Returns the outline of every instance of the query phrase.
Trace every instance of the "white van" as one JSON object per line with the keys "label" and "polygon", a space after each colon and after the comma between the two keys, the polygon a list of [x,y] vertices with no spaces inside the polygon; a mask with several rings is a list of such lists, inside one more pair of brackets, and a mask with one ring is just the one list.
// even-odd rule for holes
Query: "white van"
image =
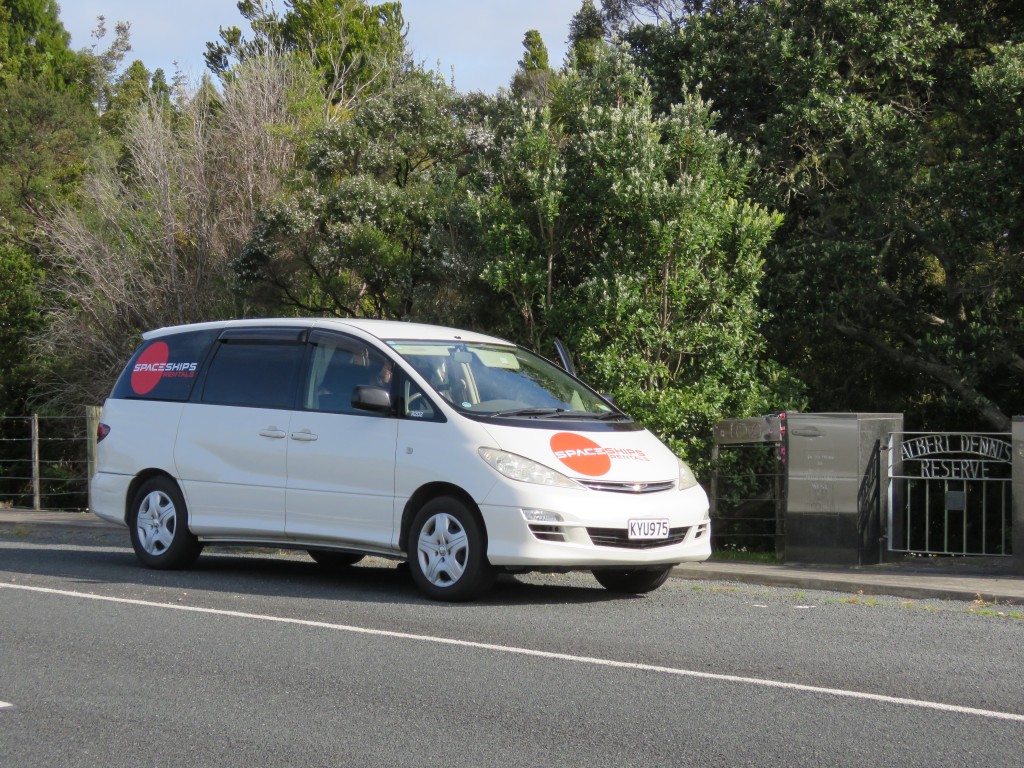
{"label": "white van", "polygon": [[98,436],[97,471],[91,482],[93,512],[103,519],[127,525],[137,557],[151,568],[180,568],[192,563],[206,543],[260,545],[308,550],[315,561],[329,567],[348,567],[368,554],[408,560],[415,583],[432,599],[467,600],[489,589],[498,572],[588,569],[609,590],[640,593],[658,588],[676,563],[704,560],[711,554],[708,498],[690,471],[658,439],[577,379],[538,355],[508,342],[472,332],[404,322],[322,319],[268,319],[213,322],[148,331],[105,402]]}

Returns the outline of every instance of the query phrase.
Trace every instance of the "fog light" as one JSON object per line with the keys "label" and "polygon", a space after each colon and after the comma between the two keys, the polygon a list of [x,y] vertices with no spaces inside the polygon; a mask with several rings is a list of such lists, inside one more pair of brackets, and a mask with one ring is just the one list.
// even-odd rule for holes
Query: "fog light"
{"label": "fog light", "polygon": [[524,519],[530,522],[543,523],[560,523],[563,519],[560,514],[548,511],[535,509],[521,509]]}

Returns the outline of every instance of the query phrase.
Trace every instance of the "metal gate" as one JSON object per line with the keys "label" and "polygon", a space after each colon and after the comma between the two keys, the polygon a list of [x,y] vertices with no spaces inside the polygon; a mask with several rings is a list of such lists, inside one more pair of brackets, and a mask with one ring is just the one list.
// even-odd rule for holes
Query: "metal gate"
{"label": "metal gate", "polygon": [[710,498],[714,549],[759,552],[774,552],[778,560],[783,558],[785,549],[786,433],[786,412],[754,418],[724,420],[715,425]]}
{"label": "metal gate", "polygon": [[1012,467],[1013,447],[1009,433],[965,433],[953,432],[927,433],[893,432],[889,440],[889,494],[888,545],[891,552],[952,555],[1007,556],[1012,555]]}

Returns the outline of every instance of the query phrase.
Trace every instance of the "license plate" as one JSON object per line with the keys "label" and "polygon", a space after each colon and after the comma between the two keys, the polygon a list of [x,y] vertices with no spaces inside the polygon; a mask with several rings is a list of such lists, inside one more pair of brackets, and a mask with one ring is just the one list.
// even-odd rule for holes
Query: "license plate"
{"label": "license plate", "polygon": [[645,540],[664,539],[669,537],[669,523],[667,519],[659,519],[655,520],[628,520],[628,540]]}

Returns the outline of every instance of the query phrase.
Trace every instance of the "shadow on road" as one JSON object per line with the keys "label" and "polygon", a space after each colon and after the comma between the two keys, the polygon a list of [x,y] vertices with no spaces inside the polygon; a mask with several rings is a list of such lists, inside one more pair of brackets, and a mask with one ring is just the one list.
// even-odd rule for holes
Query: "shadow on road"
{"label": "shadow on road", "polygon": [[[117,530],[55,532],[27,529],[0,531],[0,573],[58,577],[86,586],[137,586],[288,598],[420,606],[441,605],[422,596],[414,586],[406,564],[370,557],[349,568],[331,569],[314,563],[304,552],[247,548],[208,547],[192,567],[179,571],[154,571],[141,566],[129,546],[127,533]],[[502,575],[492,591],[481,600],[473,601],[472,606],[554,605],[591,603],[638,598],[634,596],[613,594],[598,586],[530,583],[512,575]]]}

